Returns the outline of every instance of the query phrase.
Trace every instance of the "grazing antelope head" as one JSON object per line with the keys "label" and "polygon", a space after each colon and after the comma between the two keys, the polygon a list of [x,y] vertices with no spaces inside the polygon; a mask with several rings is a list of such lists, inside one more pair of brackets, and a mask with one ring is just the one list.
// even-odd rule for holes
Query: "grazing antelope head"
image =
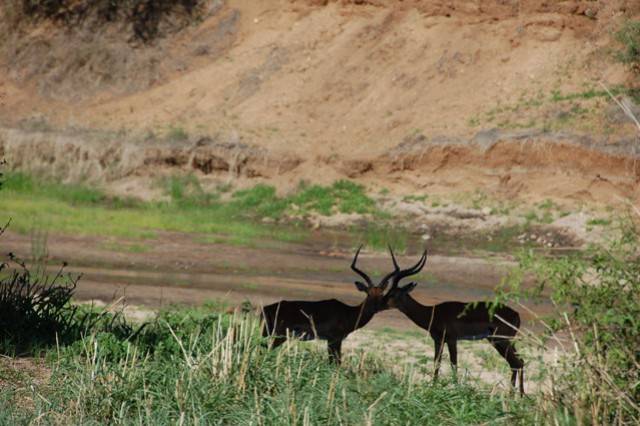
{"label": "grazing antelope head", "polygon": [[352,262],[351,269],[363,278],[364,282],[356,280],[355,285],[358,290],[366,293],[367,297],[364,302],[364,305],[377,311],[387,309],[384,307],[385,303],[385,297],[384,293],[389,283],[389,281],[396,272],[397,271],[393,271],[382,278],[378,284],[374,284],[370,277],[356,266],[357,260],[362,246],[360,246],[357,251]]}
{"label": "grazing antelope head", "polygon": [[388,275],[392,282],[391,288],[383,298],[382,305],[382,310],[397,308],[399,303],[402,303],[408,294],[414,289],[417,284],[416,282],[411,282],[401,287],[397,287],[400,281],[405,278],[419,273],[426,263],[427,257],[427,251],[425,250],[419,261],[414,265],[404,270],[400,269],[392,249],[389,246],[389,248],[395,270]]}

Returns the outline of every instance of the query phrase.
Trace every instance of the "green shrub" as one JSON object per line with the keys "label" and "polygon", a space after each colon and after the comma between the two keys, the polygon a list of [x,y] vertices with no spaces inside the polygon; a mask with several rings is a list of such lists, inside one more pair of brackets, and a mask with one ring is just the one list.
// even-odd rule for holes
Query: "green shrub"
{"label": "green shrub", "polygon": [[48,275],[44,268],[32,272],[24,263],[17,260],[10,254],[10,263],[1,263],[0,271],[3,275],[0,279],[0,353],[14,355],[29,354],[55,344],[68,344],[89,333],[100,331],[109,332],[121,338],[129,338],[137,334],[133,327],[127,323],[120,314],[111,314],[90,308],[70,304],[79,278],[63,272],[64,266],[54,275]]}
{"label": "green shrub", "polygon": [[7,263],[2,263],[0,270],[4,275],[0,282],[0,353],[19,354],[30,351],[35,347],[52,344],[57,338],[64,339],[75,332],[74,324],[77,308],[72,308],[68,305],[76,285],[72,279],[64,280],[61,272],[52,279],[41,275],[33,275],[25,265],[19,263],[14,269]]}
{"label": "green shrub", "polygon": [[375,205],[373,200],[367,196],[363,186],[347,180],[338,180],[330,186],[310,185],[312,186],[301,185],[298,192],[289,198],[289,203],[298,205],[303,211],[314,211],[324,215],[329,215],[337,211],[343,213],[358,213],[362,214],[376,212]]}
{"label": "green shrub", "polygon": [[259,184],[250,189],[235,192],[230,203],[230,207],[237,212],[246,216],[251,216],[277,218],[282,215],[287,206],[287,201],[278,197],[273,186],[263,184]]}
{"label": "green shrub", "polygon": [[[536,298],[548,294],[556,309],[552,317],[544,319],[546,332],[542,337],[556,343],[568,339],[564,347],[565,355],[561,357],[558,366],[551,371],[554,401],[559,410],[571,412],[580,424],[637,424],[640,419],[640,344],[640,236],[632,220],[623,220],[619,229],[621,237],[604,246],[594,245],[583,253],[556,258],[541,257],[530,251],[520,257],[520,271],[513,276],[510,298],[516,295]],[[534,289],[524,292],[521,285],[527,273],[533,273],[538,285]]]}
{"label": "green shrub", "polygon": [[219,198],[216,193],[208,193],[203,190],[196,176],[192,174],[186,175],[175,175],[161,179],[161,186],[164,187],[165,193],[170,196],[172,202],[181,207],[207,206],[215,203]]}

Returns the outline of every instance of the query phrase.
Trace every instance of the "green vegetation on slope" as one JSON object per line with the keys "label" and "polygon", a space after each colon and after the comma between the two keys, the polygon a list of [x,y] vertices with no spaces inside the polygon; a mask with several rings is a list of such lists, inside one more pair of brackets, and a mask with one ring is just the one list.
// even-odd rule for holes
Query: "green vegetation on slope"
{"label": "green vegetation on slope", "polygon": [[[231,200],[225,203],[224,208],[230,211],[247,217],[260,218],[266,217],[276,219],[286,214],[292,216],[302,217],[307,214],[314,213],[327,216],[336,213],[354,213],[383,215],[376,208],[374,201],[366,195],[364,188],[360,185],[346,180],[338,180],[332,186],[310,185],[301,183],[297,191],[293,194],[283,197],[278,196],[274,187],[269,185],[259,184],[250,189],[240,190],[232,194]],[[205,206],[213,206],[220,205],[220,194],[205,192],[201,187],[196,177],[192,175],[174,176],[164,179],[161,183],[174,202],[184,207]]]}
{"label": "green vegetation on slope", "polygon": [[[363,187],[350,181],[340,180],[329,186],[301,184],[296,193],[281,197],[272,186],[260,185],[233,193],[228,200],[221,199],[226,187],[214,193],[203,190],[195,176],[175,176],[163,179],[159,183],[170,199],[166,202],[145,202],[108,196],[99,190],[79,185],[49,182],[20,173],[11,173],[6,176],[5,187],[0,198],[1,220],[12,218],[12,229],[25,234],[34,229],[45,229],[68,234],[110,236],[139,239],[153,238],[157,231],[172,231],[213,235],[208,240],[224,236],[224,241],[242,245],[252,244],[257,240],[295,241],[304,238],[306,233],[302,224],[307,215],[329,215],[335,213],[355,213],[371,215],[376,221],[365,227],[351,230],[355,240],[360,240],[375,248],[385,248],[389,242],[401,250],[406,246],[407,232],[386,224],[388,216],[377,208],[373,200],[367,196]],[[266,219],[273,221],[286,218],[287,227],[264,223]]]}
{"label": "green vegetation on slope", "polygon": [[251,211],[238,211],[234,206],[212,199],[212,203],[198,204],[191,197],[182,196],[184,189],[176,184],[171,189],[172,202],[150,203],[108,197],[100,191],[82,186],[45,182],[23,174],[13,173],[7,175],[4,189],[0,198],[3,220],[12,218],[12,229],[25,234],[34,228],[50,229],[60,233],[114,236],[132,238],[153,238],[156,231],[172,231],[220,234],[240,239],[270,238],[287,241],[302,238],[302,232],[293,230],[287,231],[250,221]]}

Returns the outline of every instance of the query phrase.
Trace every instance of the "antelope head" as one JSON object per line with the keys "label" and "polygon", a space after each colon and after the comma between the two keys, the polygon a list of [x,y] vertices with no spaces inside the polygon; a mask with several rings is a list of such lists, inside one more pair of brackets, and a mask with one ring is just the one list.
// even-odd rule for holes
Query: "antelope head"
{"label": "antelope head", "polygon": [[350,268],[361,277],[364,281],[355,280],[355,285],[358,290],[368,294],[365,303],[372,307],[377,311],[385,309],[384,306],[384,301],[385,297],[384,292],[388,285],[390,278],[397,272],[395,271],[388,274],[381,279],[378,284],[374,284],[371,278],[363,271],[356,266],[358,257],[362,246],[360,246],[355,255]]}
{"label": "antelope head", "polygon": [[381,310],[384,310],[398,307],[398,302],[401,302],[403,298],[413,290],[417,284],[416,282],[411,282],[401,287],[398,286],[401,280],[410,276],[418,274],[422,269],[426,263],[427,257],[427,251],[425,250],[419,261],[414,265],[406,269],[400,269],[392,249],[389,247],[390,252],[394,267],[394,271],[389,274],[387,279],[390,279],[392,283],[391,287],[387,293],[383,298]]}

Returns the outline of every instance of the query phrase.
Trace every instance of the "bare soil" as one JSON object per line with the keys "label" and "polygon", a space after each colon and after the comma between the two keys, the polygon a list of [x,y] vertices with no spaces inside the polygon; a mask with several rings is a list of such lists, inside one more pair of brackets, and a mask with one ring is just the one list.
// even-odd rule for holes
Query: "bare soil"
{"label": "bare soil", "polygon": [[[210,13],[178,32],[168,32],[151,44],[132,44],[116,31],[79,28],[70,32],[51,24],[35,23],[4,45],[4,65],[0,67],[0,121],[9,127],[22,125],[28,132],[1,131],[0,152],[28,168],[29,160],[41,165],[40,172],[73,180],[86,174],[60,173],[60,164],[73,164],[115,192],[147,198],[157,196],[152,189],[154,175],[192,171],[205,182],[243,187],[267,181],[286,192],[303,180],[326,184],[340,178],[350,178],[377,190],[384,188],[401,195],[422,192],[443,195],[480,189],[497,197],[535,202],[548,198],[580,204],[617,204],[640,201],[637,132],[605,95],[586,100],[580,95],[590,90],[602,90],[598,84],[634,86],[633,76],[611,58],[612,33],[622,21],[640,14],[638,2],[621,0],[547,2],[540,0],[496,1],[340,1],[211,1]],[[576,95],[571,101],[553,102],[550,94]],[[81,127],[95,130],[93,134],[68,132]]]}
{"label": "bare soil", "polygon": [[[153,308],[171,304],[199,305],[208,300],[217,300],[236,305],[246,300],[257,306],[285,299],[313,300],[335,298],[354,305],[364,300],[353,284],[354,276],[348,267],[353,255],[351,247],[324,247],[320,244],[271,244],[266,248],[252,248],[221,244],[200,243],[195,235],[170,233],[159,235],[157,239],[148,242],[150,250],[140,253],[117,250],[118,241],[109,240],[108,250],[103,239],[93,237],[61,236],[50,236],[48,247],[48,262],[53,270],[64,261],[69,263],[68,272],[83,274],[75,294],[80,301],[98,300],[104,303],[118,302],[130,305],[142,305]],[[416,298],[423,303],[433,304],[448,300],[470,301],[491,298],[495,287],[515,263],[507,260],[457,257],[431,255],[419,286],[414,293]],[[362,252],[361,266],[374,277],[384,274],[391,266],[387,254]],[[26,259],[30,257],[31,239],[8,231],[3,237],[3,250],[10,251]],[[373,327],[387,327],[416,328],[395,310],[378,314],[373,321]],[[543,305],[530,306],[538,313],[548,312],[549,306]],[[416,259],[402,256],[398,260],[404,265]],[[524,318],[531,317],[524,311]]]}

